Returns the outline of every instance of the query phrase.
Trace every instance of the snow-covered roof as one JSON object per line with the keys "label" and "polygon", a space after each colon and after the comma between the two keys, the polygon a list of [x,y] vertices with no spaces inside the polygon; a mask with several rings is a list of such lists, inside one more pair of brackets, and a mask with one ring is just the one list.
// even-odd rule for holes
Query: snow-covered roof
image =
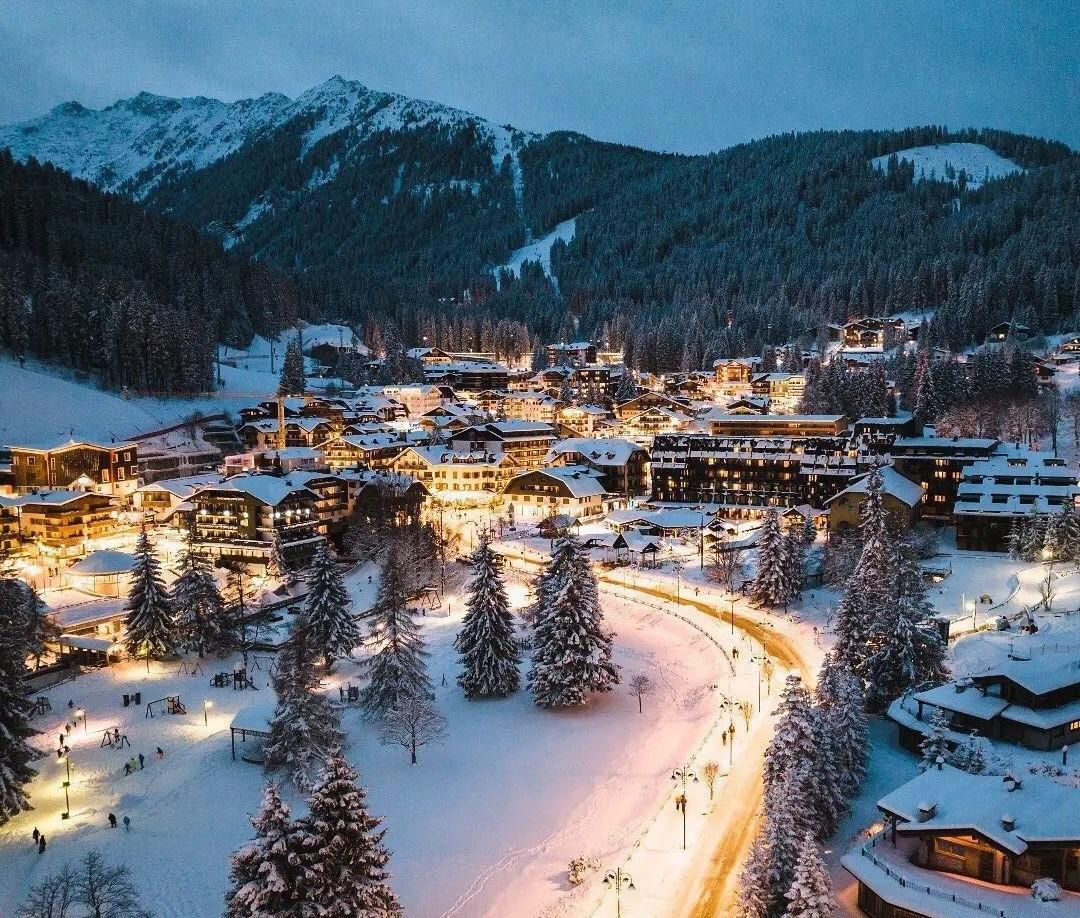
{"label": "snow-covered roof", "polygon": [[561,455],[576,453],[600,465],[625,465],[633,454],[642,450],[639,445],[622,438],[568,438],[555,442],[544,460],[549,462]]}
{"label": "snow-covered roof", "polygon": [[59,641],[60,645],[72,648],[106,653],[120,650],[120,645],[113,640],[85,635],[65,634],[60,635]]}
{"label": "snow-covered roof", "polygon": [[432,466],[466,464],[481,464],[495,466],[500,465],[505,461],[509,461],[509,457],[504,454],[484,451],[474,451],[454,450],[445,446],[412,446],[407,451],[418,456],[427,464]]}
{"label": "snow-covered roof", "polygon": [[276,701],[272,699],[264,699],[255,702],[240,710],[234,716],[230,725],[232,729],[260,733],[269,733],[270,722],[276,712]]}
{"label": "snow-covered roof", "polygon": [[[995,775],[974,775],[946,765],[940,769],[930,768],[879,800],[878,807],[904,821],[896,827],[899,834],[910,832],[975,833],[996,846],[1017,855],[1024,853],[1032,843],[1080,843],[1080,810],[1077,790],[1039,775],[1023,774],[1020,789],[1010,790],[1014,783]],[[1002,818],[1005,814],[1015,819],[1011,829],[1005,829]],[[933,804],[932,814],[920,813],[920,805]]]}
{"label": "snow-covered roof", "polygon": [[254,474],[256,475],[238,475],[202,490],[233,492],[247,494],[259,501],[270,506],[277,506],[291,494],[298,493],[311,497],[316,496],[304,486],[293,483],[289,479],[270,475]]}
{"label": "snow-covered roof", "polygon": [[708,526],[716,516],[715,509],[701,511],[691,508],[674,507],[654,510],[626,509],[614,510],[607,515],[607,520],[615,525],[640,523],[663,529],[697,529]]}
{"label": "snow-covered roof", "polygon": [[934,436],[922,436],[920,437],[908,437],[898,438],[895,442],[894,446],[915,448],[924,447],[948,447],[964,449],[989,450],[997,444],[997,440],[985,438],[942,437]]}
{"label": "snow-covered roof", "polygon": [[166,492],[182,499],[189,497],[202,487],[218,483],[223,480],[223,476],[215,472],[209,472],[177,478],[161,480],[138,488],[139,493],[156,492]]}
{"label": "snow-covered roof", "polygon": [[134,568],[135,562],[134,555],[121,551],[109,549],[100,549],[90,553],[84,558],[71,565],[68,569],[67,573],[83,576],[102,576],[115,575],[129,572]]}
{"label": "snow-covered roof", "polygon": [[24,445],[14,444],[10,445],[10,449],[32,452],[52,452],[81,447],[86,447],[99,450],[107,450],[112,451],[135,448],[136,444],[129,441],[107,444],[103,444],[88,440],[69,438],[65,440],[52,439]]}
{"label": "snow-covered roof", "polygon": [[1062,688],[1080,684],[1080,661],[1074,653],[1047,653],[1033,657],[1029,660],[1005,659],[981,672],[971,674],[972,679],[979,682],[1001,678],[1009,680],[1035,694],[1041,695]]}
{"label": "snow-covered roof", "polygon": [[1006,700],[997,696],[987,695],[971,685],[957,692],[957,685],[951,682],[915,694],[914,698],[918,701],[938,707],[988,721],[999,715],[1010,703]]}
{"label": "snow-covered roof", "polygon": [[90,496],[99,496],[94,492],[78,490],[57,489],[55,490],[33,492],[16,496],[0,496],[0,503],[9,506],[25,507],[30,506],[62,506]]}
{"label": "snow-covered roof", "polygon": [[[910,480],[890,466],[886,466],[881,469],[882,487],[883,494],[888,494],[910,507],[914,507],[918,505],[924,494],[924,490],[921,486]],[[825,501],[826,506],[844,495],[857,494],[866,494],[871,476],[867,474],[859,478],[842,491]]]}
{"label": "snow-covered roof", "polygon": [[573,497],[578,498],[601,496],[607,493],[596,474],[593,470],[583,466],[565,466],[561,467],[541,468],[527,471],[518,475],[507,484],[507,489],[511,488],[514,482],[526,476],[537,474],[558,481],[567,488]]}

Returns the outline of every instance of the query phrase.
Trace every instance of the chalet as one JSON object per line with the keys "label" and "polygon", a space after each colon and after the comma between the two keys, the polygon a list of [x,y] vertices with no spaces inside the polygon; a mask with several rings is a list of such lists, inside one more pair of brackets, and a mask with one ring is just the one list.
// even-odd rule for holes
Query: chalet
{"label": "chalet", "polygon": [[423,445],[430,441],[430,436],[426,431],[418,430],[409,432],[387,431],[345,435],[333,438],[320,445],[319,450],[323,457],[325,465],[331,469],[346,469],[361,466],[372,469],[389,467],[397,456],[410,445]]}
{"label": "chalet", "polygon": [[925,436],[896,438],[890,449],[896,470],[921,486],[924,491],[922,514],[924,518],[945,520],[951,517],[956,496],[965,469],[977,461],[989,459],[1000,445],[997,440],[986,438],[973,438]]}
{"label": "chalet", "polygon": [[590,402],[603,402],[612,400],[617,392],[624,376],[624,368],[620,365],[593,363],[586,363],[576,366],[572,379],[572,385],[576,394],[581,401]]}
{"label": "chalet", "polygon": [[491,352],[451,352],[440,348],[423,346],[409,349],[405,354],[408,359],[421,361],[425,366],[437,366],[455,363],[465,363],[469,362],[490,363],[495,362],[495,354]]}
{"label": "chalet", "polygon": [[220,483],[224,477],[217,473],[204,473],[196,475],[166,480],[141,486],[133,495],[133,503],[136,510],[151,514],[160,522],[170,519],[178,512],[190,511],[193,506],[190,502],[195,493],[204,487]]}
{"label": "chalet", "polygon": [[[286,447],[314,447],[331,438],[335,433],[335,426],[329,419],[321,417],[296,416],[285,420],[284,426]],[[239,432],[246,446],[250,449],[262,449],[276,447],[278,443],[279,421],[275,418],[267,418],[242,425]]]}
{"label": "chalet", "polygon": [[496,363],[463,361],[426,366],[424,371],[425,383],[436,385],[443,384],[451,386],[455,391],[475,392],[486,390],[507,390],[509,381],[509,372],[506,367]]}
{"label": "chalet", "polygon": [[1004,551],[1008,549],[1010,530],[1024,517],[1058,514],[1063,504],[1075,501],[1080,493],[1080,474],[1063,459],[1039,453],[994,456],[990,459],[976,462],[965,468],[955,499],[953,517],[956,527],[956,546],[961,549],[987,551]]}
{"label": "chalet", "polygon": [[953,742],[974,731],[984,736],[1041,750],[1051,750],[1080,742],[1080,663],[1075,652],[1058,651],[1053,646],[1031,653],[1017,652],[965,679],[944,684],[892,702],[887,716],[898,725],[899,744],[915,751],[928,729],[932,713],[938,709],[946,714]]}
{"label": "chalet", "polygon": [[430,431],[451,432],[460,430],[474,424],[482,422],[483,416],[476,408],[459,403],[448,403],[425,413],[419,420],[419,425]]}
{"label": "chalet", "polygon": [[352,508],[352,502],[355,498],[355,488],[350,489],[350,482],[346,475],[328,471],[296,471],[288,474],[287,478],[292,485],[305,487],[315,496],[314,507],[316,515],[327,531],[334,533],[343,529]]}
{"label": "chalet", "polygon": [[14,476],[16,492],[23,493],[35,490],[77,488],[120,497],[130,495],[138,486],[138,446],[132,442],[106,445],[72,439],[61,443],[38,446],[11,446],[11,470]]}
{"label": "chalet", "polygon": [[677,410],[656,405],[645,409],[638,414],[623,418],[618,425],[618,430],[625,436],[648,440],[661,433],[672,433],[687,430],[692,424],[692,417],[683,410]]}
{"label": "chalet", "polygon": [[756,396],[768,398],[777,411],[795,411],[803,395],[805,387],[805,376],[801,373],[774,373],[756,374],[751,381],[751,393]]}
{"label": "chalet", "polygon": [[795,438],[818,437],[834,437],[843,434],[847,428],[847,419],[842,415],[776,415],[754,415],[732,414],[722,410],[713,410],[702,416],[701,421],[707,426],[708,432],[716,436],[734,436],[759,438],[776,437]]}
{"label": "chalet", "polygon": [[430,495],[423,483],[409,475],[386,470],[362,470],[341,474],[347,476],[350,486],[351,513],[354,520],[376,524],[394,524],[419,523],[424,503]]}
{"label": "chalet", "polygon": [[612,416],[610,410],[598,405],[583,404],[585,405],[564,405],[559,411],[556,419],[559,425],[568,433],[584,437],[590,436],[611,425]]}
{"label": "chalet", "polygon": [[582,519],[600,516],[604,511],[607,492],[595,470],[582,466],[562,466],[529,470],[516,475],[507,482],[503,489],[503,499],[513,507],[515,519],[534,520],[559,515]]}
{"label": "chalet", "polygon": [[1042,906],[1061,906],[1061,915],[1080,911],[1080,898],[1067,891],[1080,891],[1080,811],[1076,806],[1076,790],[1041,774],[974,775],[945,765],[923,772],[880,799],[877,805],[885,820],[885,830],[843,855],[842,866],[858,880],[858,906],[862,912],[875,918],[942,918],[959,914],[1028,915],[1024,900],[1032,901],[1027,891],[1037,879],[1050,878],[1066,891],[1060,903],[1033,903],[1032,915]]}
{"label": "chalet", "polygon": [[416,417],[421,415],[441,404],[443,397],[441,390],[437,386],[418,384],[387,386],[382,387],[383,394],[388,398],[404,407],[409,417]]}
{"label": "chalet", "polygon": [[505,483],[518,468],[517,464],[508,454],[501,452],[456,450],[443,446],[408,447],[390,465],[391,470],[411,476],[423,484],[436,499],[475,496],[485,493],[490,496],[499,493]]}
{"label": "chalet", "polygon": [[448,439],[452,449],[469,452],[480,452],[503,453],[509,456],[518,468],[531,468],[540,466],[557,436],[555,429],[548,424],[524,421],[502,421],[473,426],[451,433]]}
{"label": "chalet", "polygon": [[[882,504],[896,532],[906,532],[915,526],[919,519],[920,506],[924,493],[921,487],[889,466],[881,468],[882,490]],[[859,527],[861,519],[861,509],[866,497],[870,476],[867,474],[855,480],[842,491],[827,500],[826,505],[829,512],[829,527],[831,532],[845,532]]]}
{"label": "chalet", "polygon": [[648,490],[648,472],[649,454],[644,448],[628,440],[619,438],[580,438],[563,439],[554,444],[545,458],[545,465],[565,465],[584,466],[596,471],[607,492],[628,497],[644,495]]}
{"label": "chalet", "polygon": [[261,474],[236,476],[201,489],[192,496],[195,547],[204,555],[217,561],[262,564],[268,562],[275,540],[280,542],[282,554],[290,564],[302,563],[312,556],[318,544],[323,541],[326,526],[318,515],[318,496],[303,484],[284,477]]}
{"label": "chalet", "polygon": [[757,357],[748,358],[721,358],[712,363],[716,384],[722,387],[729,386],[745,387],[745,391],[749,391],[751,381],[761,363],[761,359]]}
{"label": "chalet", "polygon": [[858,438],[864,437],[873,438],[885,437],[889,438],[918,436],[923,431],[919,422],[914,416],[905,418],[897,417],[864,417],[855,422],[853,429],[854,435]]}
{"label": "chalet", "polygon": [[574,343],[551,344],[547,345],[547,361],[550,366],[558,366],[563,365],[576,366],[588,364],[596,364],[598,360],[597,346],[589,342],[572,342]]}
{"label": "chalet", "polygon": [[686,402],[661,393],[648,391],[626,402],[615,405],[614,414],[619,421],[625,421],[637,417],[650,408],[660,408],[685,415],[688,407]]}
{"label": "chalet", "polygon": [[905,322],[902,318],[879,317],[868,317],[849,321],[843,326],[842,341],[845,347],[867,350],[876,349],[881,350],[888,349],[894,342],[906,340],[908,336]]}
{"label": "chalet", "polygon": [[770,414],[770,399],[766,396],[743,396],[733,400],[726,405],[723,413],[730,414],[744,414],[761,415]]}
{"label": "chalet", "polygon": [[525,391],[523,392],[510,392],[504,395],[500,406],[507,419],[535,422],[554,425],[565,403],[545,391]]}
{"label": "chalet", "polygon": [[990,343],[998,343],[1013,339],[1024,339],[1030,335],[1031,329],[1027,326],[1015,321],[1006,321],[991,327],[985,340]]}
{"label": "chalet", "polygon": [[56,559],[81,557],[94,548],[94,541],[115,535],[118,529],[116,497],[94,491],[61,490],[31,492],[13,497],[0,497],[0,504],[18,510],[20,539],[36,546],[42,554]]}

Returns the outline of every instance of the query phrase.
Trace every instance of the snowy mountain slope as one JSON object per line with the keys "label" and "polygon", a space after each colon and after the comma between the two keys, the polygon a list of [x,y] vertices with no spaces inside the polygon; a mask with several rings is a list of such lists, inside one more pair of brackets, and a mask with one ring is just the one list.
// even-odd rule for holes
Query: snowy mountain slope
{"label": "snowy mountain slope", "polygon": [[577,217],[559,223],[551,232],[541,238],[515,250],[508,262],[494,269],[496,276],[502,271],[506,271],[516,277],[520,276],[522,265],[527,261],[539,262],[545,275],[552,278],[551,265],[551,249],[556,241],[568,242],[574,238],[576,231]]}
{"label": "snowy mountain slope", "polygon": [[518,176],[517,151],[534,136],[445,105],[374,90],[337,76],[293,99],[277,92],[229,103],[203,97],[173,99],[144,92],[99,110],[89,110],[76,101],[63,104],[38,118],[0,128],[0,147],[9,147],[17,159],[32,157],[50,162],[109,191],[121,192],[142,199],[162,182],[216,163],[253,141],[290,123],[303,122],[301,158],[322,139],[348,129],[354,142],[377,134],[436,125],[451,127],[471,126],[491,145],[494,167],[499,168],[505,155],[510,155]]}
{"label": "snowy mountain slope", "polygon": [[1023,170],[1021,166],[1009,159],[1003,157],[985,145],[974,143],[948,143],[937,145],[916,147],[877,157],[870,161],[875,168],[885,170],[891,155],[913,164],[916,178],[934,178],[945,181],[950,169],[956,173],[963,171],[968,175],[968,187],[977,188],[989,180],[997,179]]}

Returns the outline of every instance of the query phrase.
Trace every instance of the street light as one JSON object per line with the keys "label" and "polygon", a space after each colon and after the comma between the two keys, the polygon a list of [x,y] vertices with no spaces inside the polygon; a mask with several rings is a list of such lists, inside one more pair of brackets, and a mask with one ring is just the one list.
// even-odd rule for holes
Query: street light
{"label": "street light", "polygon": [[208,726],[208,718],[207,709],[212,707],[212,701],[204,700],[203,702],[204,726]]}
{"label": "street light", "polygon": [[730,720],[727,732],[729,737],[728,749],[729,747],[729,768],[733,766],[733,753],[735,730],[734,722]]}
{"label": "street light", "polygon": [[636,890],[632,877],[621,867],[617,867],[614,871],[609,871],[603,880],[604,884],[613,887],[616,893],[617,909],[617,918],[621,918],[621,894],[624,887],[629,890]]}
{"label": "street light", "polygon": [[86,711],[82,708],[78,708],[75,713],[76,719],[81,718],[83,722],[84,728],[84,735],[88,732],[87,727]]}
{"label": "street light", "polygon": [[64,790],[65,798],[65,809],[61,816],[62,820],[66,820],[70,818],[70,806],[69,789],[71,782],[71,769],[69,756],[64,757],[66,769],[66,779],[61,783]]}
{"label": "street light", "polygon": [[735,635],[734,616],[734,612],[735,598],[734,593],[729,590],[730,616],[731,634]]}
{"label": "street light", "polygon": [[682,845],[684,851],[687,847],[687,825],[686,821],[687,805],[687,797],[686,792],[688,781],[698,782],[698,777],[687,767],[680,769],[675,769],[672,774],[672,780],[680,782],[682,789],[682,793],[676,797],[676,808],[682,812]]}

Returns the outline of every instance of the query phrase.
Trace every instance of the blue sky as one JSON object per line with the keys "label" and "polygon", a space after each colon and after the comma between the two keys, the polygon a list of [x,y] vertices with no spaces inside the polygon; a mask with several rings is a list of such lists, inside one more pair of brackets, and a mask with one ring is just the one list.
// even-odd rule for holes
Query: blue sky
{"label": "blue sky", "polygon": [[776,2],[563,0],[410,0],[286,3],[269,0],[190,0],[186,2],[8,0],[0,17],[0,124],[31,117],[72,98],[96,108],[143,89],[167,95],[206,95],[229,100],[277,89],[292,96],[336,73],[375,88],[446,102],[499,121],[534,130],[575,129],[598,138],[669,150],[703,152],[777,132],[823,128],[894,127],[928,123],[998,127],[1060,139],[1080,149],[1080,6],[1073,2],[985,2],[908,0],[848,2]]}

